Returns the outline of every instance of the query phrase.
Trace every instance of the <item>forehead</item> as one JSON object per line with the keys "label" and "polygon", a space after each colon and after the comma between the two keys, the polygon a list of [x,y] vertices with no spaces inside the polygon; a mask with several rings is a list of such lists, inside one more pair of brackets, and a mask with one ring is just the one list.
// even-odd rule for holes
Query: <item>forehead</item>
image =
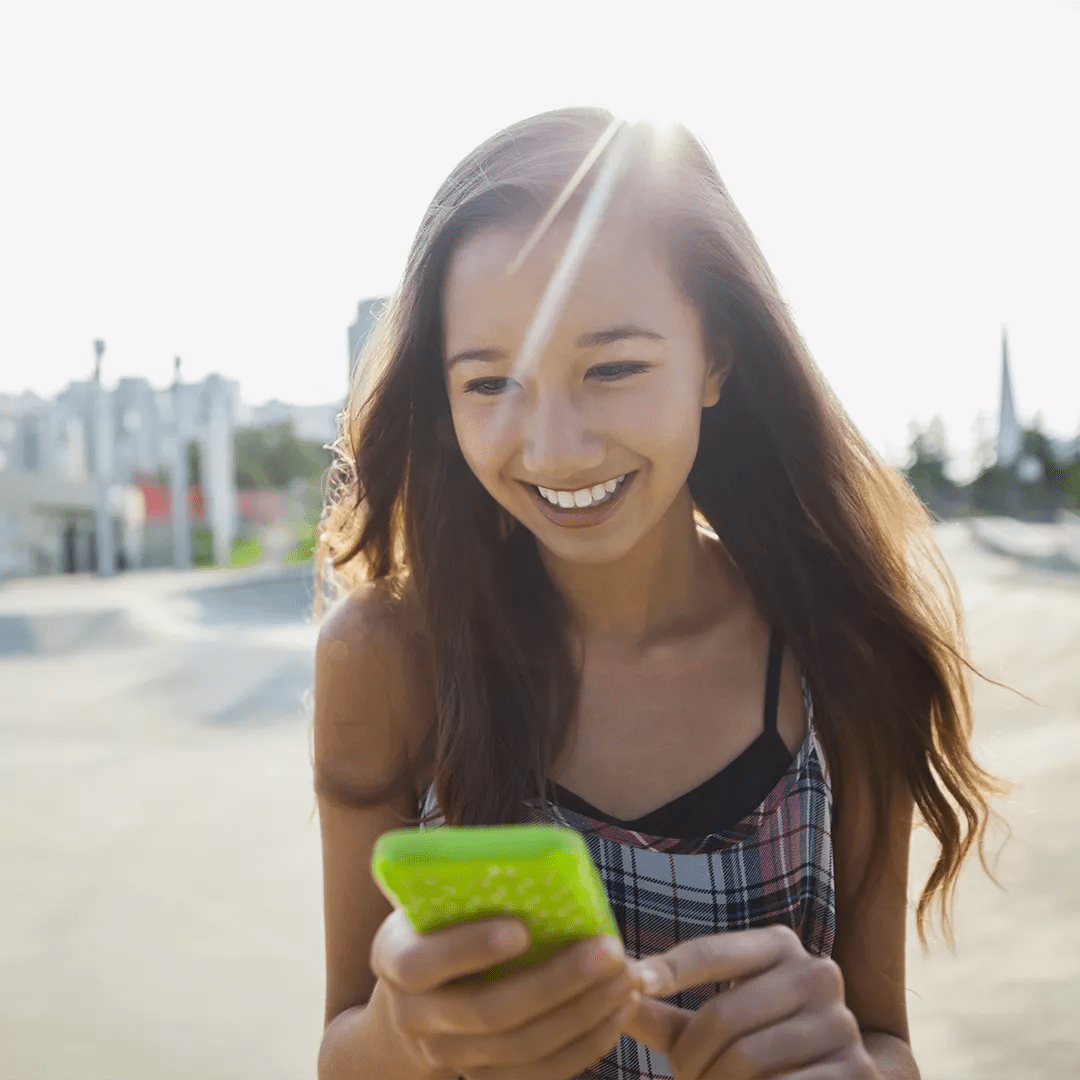
{"label": "forehead", "polygon": [[[575,221],[559,221],[552,225],[513,275],[506,274],[532,232],[533,224],[487,226],[463,240],[453,254],[443,288],[443,330],[446,355],[465,348],[510,345],[520,340],[567,246]],[[580,265],[553,336],[572,335],[604,325],[634,323],[669,332],[695,319],[693,308],[679,291],[666,259],[644,228],[616,211],[595,232]]]}

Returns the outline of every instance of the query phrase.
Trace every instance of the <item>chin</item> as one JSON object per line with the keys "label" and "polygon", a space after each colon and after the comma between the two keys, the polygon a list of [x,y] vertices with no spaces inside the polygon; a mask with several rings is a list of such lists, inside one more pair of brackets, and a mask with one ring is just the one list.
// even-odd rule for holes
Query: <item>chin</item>
{"label": "chin", "polygon": [[547,529],[542,532],[534,532],[539,545],[552,556],[566,563],[584,565],[600,565],[617,562],[626,556],[643,537],[637,535],[629,535],[621,529],[619,535],[605,538],[562,536],[551,537]]}

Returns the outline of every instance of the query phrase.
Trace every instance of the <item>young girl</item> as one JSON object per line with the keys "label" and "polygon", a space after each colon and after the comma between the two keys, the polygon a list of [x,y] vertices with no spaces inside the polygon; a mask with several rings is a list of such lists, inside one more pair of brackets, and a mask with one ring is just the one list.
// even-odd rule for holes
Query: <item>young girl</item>
{"label": "young girl", "polygon": [[[870,450],[816,370],[757,246],[704,149],[685,129],[623,124],[601,109],[563,109],[517,123],[476,148],[440,187],[419,228],[401,284],[364,355],[342,428],[317,560],[347,592],[323,622],[315,661],[315,766],[324,854],[327,994],[320,1077],[548,1080],[645,1077],[911,1078],[919,1075],[908,1042],[904,977],[908,847],[915,808],[940,843],[940,854],[918,903],[919,931],[936,901],[944,918],[964,855],[983,838],[993,781],[969,755],[970,713],[958,595],[929,534],[930,518],[901,477]],[[590,937],[492,984],[447,984],[527,948],[524,924],[500,917],[420,936],[387,903],[370,876],[371,846],[390,827],[555,821],[584,833],[622,932],[623,948]]]}

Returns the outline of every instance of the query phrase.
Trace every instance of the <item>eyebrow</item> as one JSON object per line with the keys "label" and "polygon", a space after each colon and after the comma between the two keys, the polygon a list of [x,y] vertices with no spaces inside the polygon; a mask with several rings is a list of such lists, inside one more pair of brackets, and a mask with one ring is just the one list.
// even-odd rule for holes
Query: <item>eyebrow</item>
{"label": "eyebrow", "polygon": [[[662,334],[634,325],[621,325],[582,334],[577,340],[576,345],[580,348],[595,348],[630,339],[666,340]],[[508,356],[505,350],[494,348],[481,348],[460,351],[451,356],[446,364],[448,370],[458,363],[469,361],[488,362],[492,363],[506,360]]]}

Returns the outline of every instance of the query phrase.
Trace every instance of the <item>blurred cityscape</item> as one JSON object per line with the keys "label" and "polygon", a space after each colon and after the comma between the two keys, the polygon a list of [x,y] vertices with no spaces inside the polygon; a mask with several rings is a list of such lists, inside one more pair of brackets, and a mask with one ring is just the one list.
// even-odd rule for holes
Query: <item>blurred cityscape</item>
{"label": "blurred cityscape", "polygon": [[1062,511],[1075,511],[1080,505],[1080,424],[1075,437],[1060,437],[1044,431],[1038,412],[1033,423],[1025,427],[1019,419],[1014,395],[1007,334],[1003,328],[998,421],[995,433],[982,424],[975,450],[975,476],[967,483],[959,484],[950,479],[950,455],[946,433],[939,416],[924,428],[912,423],[908,460],[903,464],[905,474],[923,500],[939,518],[1002,514],[1025,521],[1047,523],[1059,521]]}
{"label": "blurred cityscape", "polygon": [[[215,374],[197,383],[183,383],[180,358],[175,360],[173,385],[155,389],[146,378],[121,377],[113,389],[106,388],[100,374],[107,343],[98,340],[94,376],[74,381],[49,401],[33,393],[0,394],[0,578],[94,571],[105,576],[129,570],[201,566],[240,566],[266,561],[303,561],[309,556],[322,499],[322,483],[344,398],[324,405],[301,406],[273,400],[256,407],[243,403],[239,383]],[[370,332],[383,297],[360,302],[356,321],[348,330],[349,373]]]}

